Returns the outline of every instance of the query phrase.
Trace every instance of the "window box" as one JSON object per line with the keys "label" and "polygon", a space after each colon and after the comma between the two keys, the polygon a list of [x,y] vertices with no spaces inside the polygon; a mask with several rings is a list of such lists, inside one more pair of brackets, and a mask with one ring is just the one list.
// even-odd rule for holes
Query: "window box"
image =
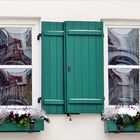
{"label": "window box", "polygon": [[118,131],[117,125],[116,125],[115,121],[110,120],[106,120],[105,122],[104,120],[104,126],[106,134],[108,132],[115,132],[113,133],[122,132],[140,132],[140,128],[137,128],[132,125],[127,125],[127,126],[123,128]]}
{"label": "window box", "polygon": [[104,122],[105,132],[117,132],[115,133],[120,132],[140,132],[140,108],[138,107],[132,107],[134,106],[130,107],[124,106],[125,107],[115,108],[111,108],[105,109],[104,113],[102,115],[102,119]]}
{"label": "window box", "polygon": [[49,120],[44,112],[40,110],[32,108],[28,109],[22,108],[24,109],[15,108],[11,108],[3,109],[5,108],[1,109],[0,110],[0,132],[39,132],[44,130],[44,121],[49,122]]}
{"label": "window box", "polygon": [[38,119],[40,120],[36,120],[34,124],[34,125],[31,126],[29,123],[27,126],[19,126],[16,124],[9,122],[8,120],[4,123],[0,124],[0,132],[39,132],[44,130],[44,120]]}

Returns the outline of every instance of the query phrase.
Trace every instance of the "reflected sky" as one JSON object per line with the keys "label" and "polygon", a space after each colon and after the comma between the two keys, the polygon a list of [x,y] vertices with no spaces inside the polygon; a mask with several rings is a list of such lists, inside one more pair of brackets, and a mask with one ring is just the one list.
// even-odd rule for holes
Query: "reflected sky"
{"label": "reflected sky", "polygon": [[[129,29],[131,28],[112,28],[114,29],[110,29],[113,31],[120,34],[128,34],[132,29],[133,28]],[[136,29],[136,28],[135,27],[135,29]]]}
{"label": "reflected sky", "polygon": [[139,30],[138,28],[109,28],[108,31],[108,42],[109,50],[108,48],[109,54],[108,53],[109,60],[109,64],[112,65],[138,65],[139,63]]}
{"label": "reflected sky", "polygon": [[31,28],[23,27],[3,27],[9,32],[7,33],[18,34],[26,34],[24,33],[28,30],[31,30]]}
{"label": "reflected sky", "polygon": [[130,69],[126,68],[128,69],[124,68],[119,68],[115,69],[115,70],[122,73],[126,73],[127,74],[128,72],[129,74],[132,69]]}
{"label": "reflected sky", "polygon": [[5,70],[11,73],[19,73],[24,72],[28,69],[22,68],[9,68],[5,69]]}

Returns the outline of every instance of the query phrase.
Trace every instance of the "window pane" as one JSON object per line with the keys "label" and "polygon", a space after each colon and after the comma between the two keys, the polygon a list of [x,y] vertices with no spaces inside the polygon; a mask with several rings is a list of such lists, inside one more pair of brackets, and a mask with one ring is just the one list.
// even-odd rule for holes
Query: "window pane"
{"label": "window pane", "polygon": [[0,65],[31,65],[31,61],[32,43],[32,30],[31,28],[23,27],[3,27],[5,28],[0,28]]}
{"label": "window pane", "polygon": [[137,28],[109,28],[108,31],[108,48],[109,54],[108,58],[109,62],[109,65],[138,65],[139,63],[139,29]]}
{"label": "window pane", "polygon": [[15,69],[17,68],[8,68],[4,69],[0,69],[0,105],[32,105],[32,70],[28,68],[28,69],[21,68]]}
{"label": "window pane", "polygon": [[135,105],[139,104],[139,70],[137,69],[122,69],[116,68],[118,69],[109,69],[109,105]]}

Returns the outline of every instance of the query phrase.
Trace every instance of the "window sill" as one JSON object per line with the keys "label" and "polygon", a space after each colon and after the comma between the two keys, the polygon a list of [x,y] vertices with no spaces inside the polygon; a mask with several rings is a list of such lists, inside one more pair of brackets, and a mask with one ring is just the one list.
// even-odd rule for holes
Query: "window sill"
{"label": "window sill", "polygon": [[6,122],[2,124],[0,124],[0,132],[39,132],[44,130],[44,120],[39,120],[35,121],[34,125],[31,126],[29,123],[27,126],[19,126],[15,124],[8,122]]}
{"label": "window sill", "polygon": [[[104,127],[105,133],[117,133],[118,131],[117,126],[115,122],[116,121],[108,120],[106,121],[104,121]],[[126,126],[126,127],[119,130],[119,132],[140,132],[140,128],[136,128],[132,125],[130,125]]]}

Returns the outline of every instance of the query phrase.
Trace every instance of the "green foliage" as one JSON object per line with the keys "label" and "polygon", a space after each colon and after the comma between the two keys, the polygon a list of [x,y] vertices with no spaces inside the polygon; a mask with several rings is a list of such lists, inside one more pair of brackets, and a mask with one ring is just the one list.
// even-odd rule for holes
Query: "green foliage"
{"label": "green foliage", "polygon": [[138,111],[136,116],[131,116],[127,114],[121,114],[120,116],[120,114],[116,117],[117,119],[116,120],[116,124],[118,128],[118,131],[123,128],[124,128],[129,125],[132,125],[136,128],[140,128],[140,111],[139,113]]}
{"label": "green foliage", "polygon": [[140,112],[137,112],[137,115],[134,117],[135,121],[134,125],[136,128],[140,128]]}
{"label": "green foliage", "polygon": [[126,126],[134,123],[134,121],[133,117],[130,116],[126,114],[124,115],[118,115],[116,122],[118,129],[120,129],[126,127]]}
{"label": "green foliage", "polygon": [[30,123],[32,120],[30,114],[26,114],[18,115],[20,114],[15,114],[11,111],[9,114],[8,118],[6,119],[9,119],[11,123],[17,124],[19,126],[25,126],[29,124],[30,124]]}

